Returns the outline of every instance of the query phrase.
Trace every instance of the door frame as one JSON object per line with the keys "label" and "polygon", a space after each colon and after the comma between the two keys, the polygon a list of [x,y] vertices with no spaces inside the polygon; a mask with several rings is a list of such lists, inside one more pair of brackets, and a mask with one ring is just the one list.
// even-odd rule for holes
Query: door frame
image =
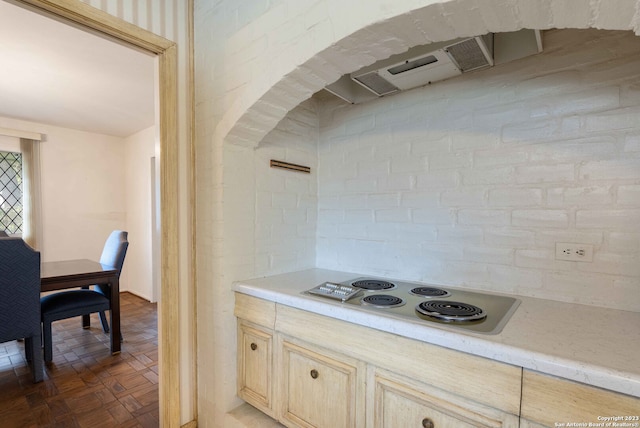
{"label": "door frame", "polygon": [[158,61],[160,158],[160,206],[162,226],[161,237],[161,298],[158,305],[159,363],[159,395],[160,425],[167,427],[180,427],[180,365],[179,308],[179,268],[178,181],[178,122],[177,47],[176,43],[127,22],[114,16],[76,0],[13,0],[28,9],[59,18],[64,21],[107,36],[157,55]]}

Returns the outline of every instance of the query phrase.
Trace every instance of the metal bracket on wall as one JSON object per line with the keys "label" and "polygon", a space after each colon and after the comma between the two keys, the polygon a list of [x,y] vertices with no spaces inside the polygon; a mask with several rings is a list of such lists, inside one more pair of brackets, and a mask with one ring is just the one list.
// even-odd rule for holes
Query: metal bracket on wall
{"label": "metal bracket on wall", "polygon": [[294,164],[276,160],[271,159],[270,164],[271,168],[277,168],[306,173],[310,173],[311,171],[310,167]]}

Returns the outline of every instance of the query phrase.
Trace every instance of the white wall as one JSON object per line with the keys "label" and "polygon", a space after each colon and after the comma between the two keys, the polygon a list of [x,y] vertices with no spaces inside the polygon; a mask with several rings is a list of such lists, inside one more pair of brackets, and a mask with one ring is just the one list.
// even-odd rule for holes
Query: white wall
{"label": "white wall", "polygon": [[[45,141],[40,143],[42,192],[42,227],[43,235],[41,251],[43,261],[51,261],[81,258],[99,259],[106,239],[112,230],[126,228],[125,170],[123,161],[125,154],[123,140],[119,138],[0,117],[0,126],[45,134]],[[127,287],[127,270],[124,266],[122,282],[123,290]]]}
{"label": "white wall", "polygon": [[157,127],[150,127],[124,139],[124,158],[125,176],[124,189],[126,196],[126,205],[127,209],[126,228],[130,244],[125,263],[128,271],[127,284],[127,290],[149,301],[155,301],[152,280],[153,275],[152,254],[152,196],[153,186],[151,161],[155,161],[157,141],[155,137]]}
{"label": "white wall", "polygon": [[[273,131],[268,134],[255,152],[254,168],[256,176],[256,183],[254,196],[256,205],[254,238],[255,244],[255,272],[253,276],[263,276],[306,269],[315,266],[316,252],[315,248],[318,198],[317,193],[318,161],[317,151],[319,120],[315,102],[309,100],[290,112]],[[270,159],[278,160],[311,167],[311,174],[271,168]]]}
{"label": "white wall", "polygon": [[[255,149],[231,146],[225,148],[225,164],[230,167],[224,170],[224,186],[234,190],[225,194],[225,216],[234,220],[225,228],[226,240],[225,253],[233,266],[234,278],[246,278],[270,275],[315,267],[315,255],[317,208],[317,163],[318,117],[315,108],[315,103],[310,100],[292,111],[287,116],[265,139],[259,148]],[[312,167],[310,174],[279,169],[269,167],[271,159]]]}
{"label": "white wall", "polygon": [[[556,30],[545,33],[543,54],[358,106],[335,104],[324,109],[321,118],[318,266],[329,268],[448,285],[457,285],[630,310],[640,308],[640,93],[637,88],[640,65],[640,39],[629,32],[604,32],[596,30]],[[555,242],[587,243],[595,247],[593,264],[554,260]]]}
{"label": "white wall", "polygon": [[[124,146],[120,138],[100,135],[59,128],[49,127],[43,131],[47,136],[47,141],[41,144],[42,209],[43,231],[43,261],[81,258],[99,259],[106,239],[113,229],[124,229],[126,222],[126,201],[124,191]],[[123,289],[126,289],[126,268],[123,272]]]}

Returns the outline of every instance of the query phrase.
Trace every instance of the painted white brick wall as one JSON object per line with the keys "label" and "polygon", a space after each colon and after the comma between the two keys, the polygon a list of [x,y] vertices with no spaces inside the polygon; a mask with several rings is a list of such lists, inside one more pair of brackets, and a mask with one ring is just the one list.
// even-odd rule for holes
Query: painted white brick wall
{"label": "painted white brick wall", "polygon": [[[631,33],[607,33],[595,31],[557,30],[546,33],[544,54],[354,107],[332,100],[321,106],[319,207],[317,253],[318,267],[505,292],[633,310],[640,309],[640,93],[636,89],[640,40]],[[555,242],[573,242],[594,245],[594,263],[555,261]],[[360,227],[348,234],[353,222]]]}
{"label": "painted white brick wall", "polygon": [[[255,151],[255,166],[257,187],[272,198],[264,197],[256,202],[256,224],[267,230],[262,239],[256,239],[255,252],[257,265],[255,275],[259,276],[293,271],[315,267],[315,239],[318,208],[317,187],[317,147],[319,127],[319,118],[313,101],[307,101],[291,111],[265,139]],[[279,160],[311,167],[310,174],[270,168],[269,164],[271,159]],[[278,180],[279,185],[274,187],[269,184],[273,180]],[[243,169],[241,165],[237,165],[237,169]]]}
{"label": "painted white brick wall", "polygon": [[[634,0],[617,0],[604,6],[599,2],[580,1],[568,7],[563,0],[549,0],[532,4],[521,0],[491,1],[459,0],[455,1],[417,0],[394,1],[377,0],[342,2],[335,0],[298,0],[294,2],[250,2],[251,6],[238,7],[233,1],[225,8],[224,23],[233,34],[222,42],[227,46],[223,68],[228,75],[223,78],[230,96],[225,98],[235,100],[226,110],[217,131],[218,138],[239,144],[255,146],[262,138],[290,109],[342,75],[355,71],[380,59],[405,51],[412,46],[491,32],[512,31],[522,28],[592,28],[634,30],[638,32],[638,12]],[[400,107],[396,113],[376,117],[381,122],[396,123],[397,115],[403,115]],[[276,105],[279,109],[264,110],[259,107],[263,101]],[[578,101],[569,108],[580,107]]]}
{"label": "painted white brick wall", "polygon": [[[290,112],[256,149],[230,145],[225,148],[224,181],[225,185],[224,204],[226,223],[224,239],[227,259],[233,266],[240,267],[244,278],[270,275],[315,267],[315,248],[318,211],[317,182],[317,149],[319,126],[319,117],[316,111],[314,100],[309,100]],[[278,160],[312,167],[310,174],[270,168],[270,159]],[[340,221],[345,221],[344,213],[340,211]]]}

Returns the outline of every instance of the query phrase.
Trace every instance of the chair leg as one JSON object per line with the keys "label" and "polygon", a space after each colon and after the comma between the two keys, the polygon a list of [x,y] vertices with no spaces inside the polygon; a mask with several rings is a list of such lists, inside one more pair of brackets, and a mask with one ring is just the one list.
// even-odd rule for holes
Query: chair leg
{"label": "chair leg", "polygon": [[105,333],[109,333],[110,329],[109,330],[109,325],[104,311],[100,311],[102,312],[99,312],[100,319],[103,329],[103,330]]}
{"label": "chair leg", "polygon": [[83,315],[81,316],[82,320],[82,327],[83,329],[87,329],[90,328],[90,315]]}
{"label": "chair leg", "polygon": [[51,322],[43,321],[43,330],[44,352],[44,362],[52,362],[52,331]]}
{"label": "chair leg", "polygon": [[33,356],[31,341],[34,340],[30,337],[24,339],[24,345],[25,357],[27,361],[27,362],[31,363]]}
{"label": "chair leg", "polygon": [[25,352],[31,356],[30,364],[33,376],[33,382],[35,383],[43,381],[43,359],[41,345],[41,336],[33,336],[35,337],[25,338]]}

